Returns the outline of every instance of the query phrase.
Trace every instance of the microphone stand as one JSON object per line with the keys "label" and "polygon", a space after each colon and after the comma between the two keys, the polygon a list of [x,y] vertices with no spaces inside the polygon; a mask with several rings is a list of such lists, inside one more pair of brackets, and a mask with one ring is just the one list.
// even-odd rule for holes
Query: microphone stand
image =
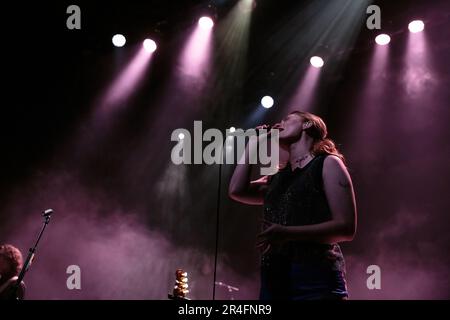
{"label": "microphone stand", "polygon": [[53,213],[53,209],[46,209],[42,214],[44,220],[42,228],[35,243],[33,247],[29,249],[29,252],[26,260],[25,261],[17,280],[13,288],[12,294],[15,299],[20,300],[17,296],[17,292],[26,273],[28,271],[31,262],[34,257],[38,244],[46,228],[50,221],[51,214]]}
{"label": "microphone stand", "polygon": [[[213,295],[212,300],[215,300],[216,292],[216,284],[215,286],[217,275],[217,271],[218,251],[219,239],[219,235],[220,227],[219,229],[220,221],[220,210],[221,194],[222,172],[223,153],[224,145],[222,145],[221,150],[218,174],[217,198],[216,209],[216,218],[215,247],[214,264],[213,287]],[[225,140],[226,142],[226,137]]]}
{"label": "microphone stand", "polygon": [[226,148],[228,135],[225,135],[225,140],[221,146],[220,155],[220,159],[218,171],[217,199],[216,204],[216,219],[215,242],[214,266],[213,285],[213,293],[212,300],[215,300],[216,296],[216,287],[218,256],[219,239],[220,225],[220,211],[221,197],[222,189],[221,191],[222,177],[222,164],[224,161],[224,149]]}

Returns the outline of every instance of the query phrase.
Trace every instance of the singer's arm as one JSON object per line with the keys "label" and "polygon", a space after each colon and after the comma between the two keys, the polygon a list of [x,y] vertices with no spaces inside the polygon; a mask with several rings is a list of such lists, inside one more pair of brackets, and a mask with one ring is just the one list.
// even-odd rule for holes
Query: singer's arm
{"label": "singer's arm", "polygon": [[255,181],[251,181],[251,173],[252,165],[248,163],[251,155],[257,152],[257,137],[250,137],[244,153],[236,166],[229,185],[229,196],[234,200],[243,203],[253,205],[263,205],[264,187],[267,183],[267,175]]}
{"label": "singer's arm", "polygon": [[313,225],[294,227],[288,227],[289,234],[293,240],[302,241],[311,241],[325,243],[334,243],[347,241],[351,241],[355,235],[357,223],[357,213],[354,190],[351,178],[342,160],[335,156],[329,156],[325,159],[322,173],[324,189],[326,196],[333,218],[329,221]]}

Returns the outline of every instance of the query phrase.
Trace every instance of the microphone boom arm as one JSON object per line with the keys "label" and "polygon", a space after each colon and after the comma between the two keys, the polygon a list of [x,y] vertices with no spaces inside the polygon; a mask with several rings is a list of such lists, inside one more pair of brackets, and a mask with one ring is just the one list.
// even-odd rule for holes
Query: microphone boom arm
{"label": "microphone boom arm", "polygon": [[23,266],[14,286],[12,294],[15,299],[18,299],[17,294],[17,292],[19,288],[20,287],[24,277],[30,266],[30,264],[33,258],[37,248],[39,242],[46,228],[50,221],[51,214],[53,213],[53,209],[48,209],[42,212],[42,214],[44,220],[42,228],[35,243],[33,247],[29,249],[29,252],[27,258],[24,263]]}

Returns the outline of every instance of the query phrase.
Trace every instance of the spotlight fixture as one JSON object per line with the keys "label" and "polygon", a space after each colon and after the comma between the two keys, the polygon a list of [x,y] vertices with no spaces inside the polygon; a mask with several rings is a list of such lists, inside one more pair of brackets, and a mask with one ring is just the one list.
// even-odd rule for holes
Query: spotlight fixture
{"label": "spotlight fixture", "polygon": [[143,43],[143,46],[147,52],[152,53],[156,51],[157,47],[157,46],[156,42],[150,39],[145,39]]}
{"label": "spotlight fixture", "polygon": [[389,35],[385,34],[380,34],[375,38],[375,42],[379,45],[383,45],[382,46],[386,45],[391,42],[390,41],[391,39]]}
{"label": "spotlight fixture", "polygon": [[272,97],[268,96],[264,96],[261,100],[261,105],[265,108],[267,109],[272,107],[274,105],[274,101]]}
{"label": "spotlight fixture", "polygon": [[126,39],[124,35],[120,34],[117,34],[112,37],[112,42],[114,46],[119,47],[123,47],[126,43]]}
{"label": "spotlight fixture", "polygon": [[324,65],[324,61],[321,57],[317,56],[313,56],[312,58],[311,56],[310,62],[312,66],[316,68],[320,68]]}
{"label": "spotlight fixture", "polygon": [[420,32],[424,30],[424,22],[421,20],[415,20],[411,22],[410,22],[408,26],[408,28],[411,33],[416,33]]}
{"label": "spotlight fixture", "polygon": [[208,30],[213,28],[214,24],[213,20],[209,17],[204,16],[206,17],[201,17],[198,22],[199,26],[203,29]]}

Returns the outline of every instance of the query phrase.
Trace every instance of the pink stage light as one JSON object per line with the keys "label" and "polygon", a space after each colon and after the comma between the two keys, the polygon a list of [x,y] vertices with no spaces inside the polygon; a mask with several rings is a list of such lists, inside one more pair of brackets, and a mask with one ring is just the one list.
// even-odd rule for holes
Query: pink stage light
{"label": "pink stage light", "polygon": [[313,56],[312,58],[311,56],[310,62],[312,66],[316,68],[320,68],[324,65],[324,61],[321,57],[317,56]]}
{"label": "pink stage light", "polygon": [[208,17],[201,17],[198,22],[199,26],[203,29],[204,29],[208,30],[213,28],[214,24],[214,23],[212,19]]}
{"label": "pink stage light", "polygon": [[[184,76],[187,76],[191,79],[187,80],[192,83],[192,80],[201,81],[209,71],[210,64],[211,48],[212,50],[211,42],[212,28],[204,28],[201,18],[198,25],[194,29],[183,49],[180,62],[181,72]],[[205,19],[210,19],[205,17]]]}
{"label": "pink stage light", "polygon": [[382,46],[389,44],[391,39],[389,35],[385,34],[380,34],[375,38],[375,42],[379,45],[383,45]]}
{"label": "pink stage light", "polygon": [[290,99],[288,105],[290,105],[289,111],[297,110],[298,106],[302,106],[302,110],[307,111],[311,110],[314,103],[316,90],[319,77],[321,70],[311,65],[303,76],[295,92]]}
{"label": "pink stage light", "polygon": [[408,26],[409,31],[413,33],[417,33],[423,31],[424,29],[424,22],[420,20],[415,20],[411,22],[410,22]]}
{"label": "pink stage light", "polygon": [[101,111],[105,111],[104,107],[109,109],[114,106],[116,106],[127,99],[133,92],[137,85],[144,75],[152,56],[148,54],[143,47],[128,64],[118,75],[107,91],[102,100],[102,107]]}
{"label": "pink stage light", "polygon": [[152,53],[156,51],[157,47],[157,46],[156,42],[150,39],[145,39],[143,43],[143,46],[147,52]]}

